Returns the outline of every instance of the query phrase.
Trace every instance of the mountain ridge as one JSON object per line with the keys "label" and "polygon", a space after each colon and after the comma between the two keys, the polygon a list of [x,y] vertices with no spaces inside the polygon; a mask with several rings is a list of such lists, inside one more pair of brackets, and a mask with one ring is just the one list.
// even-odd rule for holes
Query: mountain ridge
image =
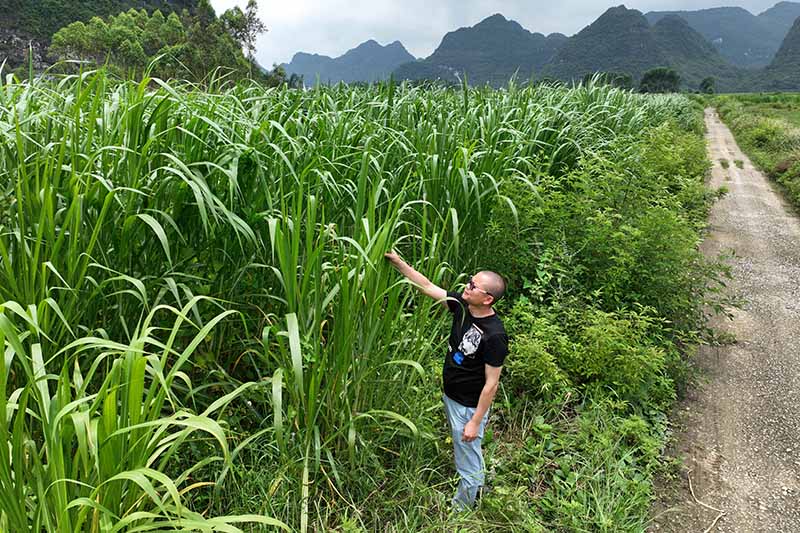
{"label": "mountain ridge", "polygon": [[348,83],[357,82],[372,82],[384,79],[396,68],[400,65],[415,60],[400,41],[396,40],[384,46],[373,39],[369,39],[337,57],[301,52],[296,53],[290,62],[282,64],[288,75],[294,74],[302,76],[307,84],[322,83],[337,83],[341,81]]}
{"label": "mountain ridge", "polygon": [[[527,30],[517,22],[496,13],[469,27],[462,27],[447,33],[430,56],[399,65],[394,71],[395,79],[420,80],[438,79],[450,83],[460,83],[464,73],[472,85],[489,84],[502,87],[514,75],[523,80],[533,77],[552,77],[566,81],[577,81],[594,72],[629,74],[637,81],[645,71],[658,67],[668,67],[679,71],[684,89],[696,90],[705,77],[714,77],[718,90],[727,91],[757,90],[764,86],[763,69],[754,70],[734,65],[718,46],[712,43],[693,25],[688,14],[710,15],[735,20],[763,21],[769,19],[785,18],[800,10],[800,2],[780,2],[756,16],[742,8],[713,8],[691,12],[651,12],[646,15],[622,5],[611,7],[593,22],[571,37],[560,34],[545,35]],[[794,80],[779,61],[771,70],[776,78]],[[651,26],[648,17],[655,21]]]}
{"label": "mountain ridge", "polygon": [[650,11],[644,15],[652,26],[666,15],[677,15],[686,20],[689,25],[715,46],[725,59],[736,66],[751,68],[759,68],[768,65],[776,53],[793,22],[800,14],[800,2],[781,1],[757,16],[742,7],[717,7],[698,10],[670,11]]}
{"label": "mountain ridge", "polygon": [[[640,11],[620,5],[608,9],[595,21],[570,38],[558,52],[551,63],[545,69],[545,74],[561,79],[580,79],[585,75],[596,71],[613,72],[626,72],[638,80],[645,71],[657,66],[666,66],[669,60],[658,45],[647,21]],[[609,39],[608,35],[615,35],[615,39]]]}
{"label": "mountain ridge", "polygon": [[800,85],[800,16],[794,22],[771,64],[766,68],[761,82],[762,90],[778,91],[789,90],[797,90]]}
{"label": "mountain ridge", "polygon": [[568,39],[564,34],[554,33],[546,36],[541,33],[528,31],[517,22],[496,13],[472,26],[459,28],[446,34],[432,54],[425,59],[400,66],[395,72],[396,78],[413,80],[437,78],[456,83],[460,73],[466,73],[468,80],[475,84],[503,84],[514,74],[525,80],[536,74],[552,59],[559,48]]}

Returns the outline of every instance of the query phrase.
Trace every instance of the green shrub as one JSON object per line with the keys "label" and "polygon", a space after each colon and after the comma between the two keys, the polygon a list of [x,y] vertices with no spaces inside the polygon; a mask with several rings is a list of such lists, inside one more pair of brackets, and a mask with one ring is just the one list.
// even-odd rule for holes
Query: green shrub
{"label": "green shrub", "polygon": [[524,300],[518,301],[510,313],[511,329],[518,331],[513,337],[510,349],[513,354],[508,360],[508,384],[515,390],[531,394],[548,401],[559,400],[571,389],[571,383],[566,374],[559,365],[571,352],[580,349],[561,328],[546,317],[535,317],[533,307]]}
{"label": "green shrub", "polygon": [[522,298],[509,310],[506,321],[513,340],[508,361],[508,384],[515,391],[546,402],[557,403],[563,400],[567,394],[577,391],[592,398],[608,398],[614,400],[620,409],[643,412],[666,408],[674,398],[673,383],[667,372],[668,355],[675,355],[663,348],[663,324],[653,316],[654,310],[607,312],[596,309],[562,309],[537,307]]}
{"label": "green shrub", "polygon": [[[547,421],[539,415],[531,421],[527,438],[509,452],[511,461],[498,465],[493,488],[481,506],[488,507],[496,514],[502,509],[510,513],[521,523],[534,517],[536,526],[524,531],[595,531],[600,532],[643,531],[641,516],[646,516],[653,496],[652,477],[658,466],[664,429],[662,420],[652,423],[639,416],[619,416],[608,402],[597,401],[580,408],[574,419]],[[532,502],[530,509],[519,509],[519,502],[526,499]]]}
{"label": "green shrub", "polygon": [[565,359],[563,366],[568,375],[577,383],[582,384],[597,397],[606,397],[623,402],[624,407],[665,409],[674,398],[672,383],[665,371],[665,352],[653,342],[651,336],[657,325],[647,311],[612,313],[596,310],[588,312],[586,325],[578,332],[578,340],[584,349],[572,352],[573,357]]}

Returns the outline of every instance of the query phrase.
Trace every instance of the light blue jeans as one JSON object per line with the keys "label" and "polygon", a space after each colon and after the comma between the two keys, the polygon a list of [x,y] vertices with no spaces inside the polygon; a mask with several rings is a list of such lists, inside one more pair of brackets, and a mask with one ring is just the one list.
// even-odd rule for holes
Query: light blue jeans
{"label": "light blue jeans", "polygon": [[478,438],[468,443],[462,441],[462,434],[465,426],[471,419],[477,409],[464,406],[443,394],[445,410],[450,428],[454,449],[455,466],[460,478],[459,484],[452,501],[452,506],[459,511],[473,506],[485,482],[485,467],[482,453],[481,444],[489,414],[488,410],[480,423]]}

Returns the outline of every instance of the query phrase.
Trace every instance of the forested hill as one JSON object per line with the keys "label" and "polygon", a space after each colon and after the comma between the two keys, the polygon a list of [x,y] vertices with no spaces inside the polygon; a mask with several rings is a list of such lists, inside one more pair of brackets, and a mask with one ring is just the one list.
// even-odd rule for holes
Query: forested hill
{"label": "forested hill", "polygon": [[23,0],[10,0],[9,10],[0,11],[0,26],[5,29],[19,30],[41,39],[49,39],[58,29],[76,21],[88,21],[95,16],[104,17],[117,14],[132,8],[153,11],[158,8],[164,13],[186,9],[193,11],[199,0],[41,0],[37,1]]}
{"label": "forested hill", "polygon": [[800,18],[798,18],[787,35],[781,47],[770,66],[766,69],[762,84],[764,90],[796,90],[800,85]]}
{"label": "forested hill", "polygon": [[288,74],[295,74],[303,77],[306,84],[315,84],[318,79],[320,83],[357,82],[371,82],[385,79],[398,65],[416,60],[399,41],[383,46],[373,40],[369,40],[337,58],[316,54],[311,54],[300,52],[295,55],[290,63],[282,65]]}
{"label": "forested hill", "polygon": [[654,38],[660,50],[666,58],[668,66],[678,71],[685,85],[690,88],[699,87],[704,78],[713,77],[716,81],[716,89],[725,92],[738,91],[742,90],[747,82],[749,74],[743,68],[732,65],[725,60],[715,48],[696,31],[682,18],[673,15],[662,18],[651,29]]}
{"label": "forested hill", "polygon": [[682,18],[674,15],[665,16],[651,27],[644,16],[639,11],[619,6],[608,10],[595,22],[568,40],[544,71],[546,75],[565,80],[575,80],[597,71],[629,74],[637,81],[646,71],[660,67],[670,67],[678,72],[685,88],[696,89],[703,79],[710,76],[715,78],[718,89],[727,91],[740,90],[747,73],[725,61],[713,46],[707,41]]}
{"label": "forested hill", "polygon": [[609,9],[594,22],[568,40],[545,70],[546,74],[561,79],[579,79],[585,75],[597,71],[626,72],[638,80],[645,71],[654,67],[668,65],[668,58],[659,47],[647,21],[639,11],[620,6]]}
{"label": "forested hill", "polygon": [[396,72],[397,77],[403,79],[422,79],[439,78],[457,82],[456,73],[466,73],[469,81],[476,84],[504,84],[515,73],[522,79],[527,79],[532,75],[539,72],[554,56],[567,39],[565,35],[556,33],[546,36],[540,33],[532,33],[513,20],[508,20],[500,14],[495,14],[472,27],[461,28],[447,34],[431,56],[424,60],[401,66]]}
{"label": "forested hill", "polygon": [[8,9],[0,9],[0,62],[7,58],[7,67],[16,68],[25,62],[25,54],[29,41],[34,50],[34,62],[41,64],[46,62],[46,51],[52,36],[61,28],[75,21],[89,21],[93,16],[105,17],[123,12],[133,8],[146,10],[150,12],[159,9],[165,14],[172,12],[180,12],[185,9],[193,12],[205,0],[7,0]]}
{"label": "forested hill", "polygon": [[715,46],[722,56],[734,65],[746,67],[764,67],[770,63],[795,19],[800,16],[800,2],[780,2],[757,16],[740,7],[722,7],[691,11],[653,11],[645,15],[650,24],[654,24],[664,17],[670,15],[677,15],[687,21],[690,26]]}

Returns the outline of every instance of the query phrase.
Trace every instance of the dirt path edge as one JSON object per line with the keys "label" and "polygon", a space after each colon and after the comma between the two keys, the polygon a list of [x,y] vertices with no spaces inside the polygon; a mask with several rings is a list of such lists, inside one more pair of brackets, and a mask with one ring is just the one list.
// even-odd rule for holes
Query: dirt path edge
{"label": "dirt path edge", "polygon": [[675,435],[667,455],[683,462],[676,480],[659,483],[649,531],[670,532],[800,532],[800,224],[792,209],[739,148],[731,133],[713,109],[705,109],[709,158],[713,163],[710,187],[726,186],[730,192],[711,209],[709,232],[701,248],[710,257],[731,249],[735,254],[731,262],[733,279],[729,290],[744,301],[742,308],[733,310],[733,320],[718,316],[710,320],[713,328],[734,336],[737,342],[717,347],[702,346],[695,361],[705,382],[690,391],[686,399],[674,410],[672,421]]}

